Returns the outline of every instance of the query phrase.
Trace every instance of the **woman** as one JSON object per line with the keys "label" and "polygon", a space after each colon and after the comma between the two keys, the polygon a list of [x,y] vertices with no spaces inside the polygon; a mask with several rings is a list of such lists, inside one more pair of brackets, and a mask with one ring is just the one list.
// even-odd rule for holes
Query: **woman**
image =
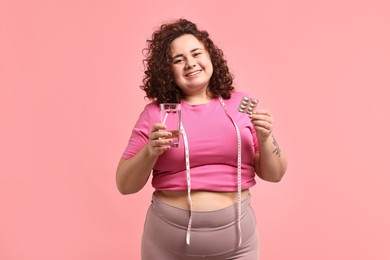
{"label": "woman", "polygon": [[[152,185],[155,189],[152,199],[152,203],[147,213],[142,241],[141,255],[144,260],[157,259],[161,260],[184,259],[258,259],[258,240],[255,217],[250,205],[250,196],[249,189],[255,185],[255,175],[266,181],[279,182],[286,171],[287,162],[272,134],[273,118],[268,110],[256,110],[251,115],[237,111],[244,94],[234,91],[233,80],[222,52],[212,41],[206,31],[199,30],[195,24],[182,18],[172,23],[164,24],[154,32],[148,45],[145,62],[146,68],[142,88],[152,102],[145,107],[134,128],[128,145],[118,165],[116,180],[119,191],[123,194],[132,194],[142,189],[153,171]],[[171,148],[171,132],[165,131],[165,126],[159,122],[159,103],[181,103],[182,121],[180,144],[178,148]]]}

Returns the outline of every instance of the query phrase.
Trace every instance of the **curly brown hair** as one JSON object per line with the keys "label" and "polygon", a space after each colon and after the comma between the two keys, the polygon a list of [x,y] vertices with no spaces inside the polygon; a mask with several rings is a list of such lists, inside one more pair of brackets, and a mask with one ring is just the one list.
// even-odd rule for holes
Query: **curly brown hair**
{"label": "curly brown hair", "polygon": [[180,19],[171,23],[162,24],[159,29],[154,32],[151,40],[147,40],[148,47],[144,49],[146,58],[143,60],[145,68],[145,74],[143,80],[143,84],[139,87],[146,92],[146,97],[159,103],[171,102],[176,103],[180,102],[184,95],[176,84],[172,70],[170,51],[171,42],[175,39],[185,34],[193,34],[197,39],[203,43],[210,56],[213,68],[213,73],[209,81],[208,90],[212,97],[221,97],[229,99],[233,90],[233,76],[230,72],[223,54],[222,50],[217,47],[209,37],[208,31],[198,30],[196,24],[185,19]]}

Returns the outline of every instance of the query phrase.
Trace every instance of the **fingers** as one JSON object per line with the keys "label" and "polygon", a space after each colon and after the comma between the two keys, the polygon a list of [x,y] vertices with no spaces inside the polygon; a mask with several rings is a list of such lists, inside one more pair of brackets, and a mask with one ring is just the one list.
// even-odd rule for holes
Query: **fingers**
{"label": "fingers", "polygon": [[270,111],[266,109],[260,109],[262,110],[257,110],[253,112],[250,116],[250,117],[254,117],[259,118],[257,117],[266,118],[272,118],[272,115]]}
{"label": "fingers", "polygon": [[252,122],[253,124],[255,129],[261,131],[265,133],[269,132],[271,133],[273,129],[273,125],[271,123],[263,121],[254,121]]}
{"label": "fingers", "polygon": [[274,120],[272,115],[270,112],[270,111],[263,109],[265,110],[258,110],[254,112],[254,113],[250,115],[251,120],[255,125],[264,127],[268,129],[272,129],[273,123],[274,125]]}
{"label": "fingers", "polygon": [[149,137],[149,140],[152,141],[160,139],[164,139],[168,138],[172,136],[172,133],[167,131],[164,131],[165,127],[164,129],[159,129],[161,128],[157,129],[159,130],[153,131],[153,129]]}
{"label": "fingers", "polygon": [[163,131],[165,130],[165,126],[159,123],[157,123],[153,125],[152,130],[149,136],[149,146],[152,153],[158,155],[162,154],[162,153],[171,148],[170,144],[174,141],[170,138],[172,135],[172,133],[167,131]]}
{"label": "fingers", "polygon": [[260,136],[267,137],[271,135],[273,128],[274,124],[274,120],[272,115],[270,111],[265,109],[261,109],[263,110],[257,110],[252,114],[250,115],[251,121],[256,131]]}
{"label": "fingers", "polygon": [[157,148],[162,147],[167,145],[171,145],[169,144],[172,143],[172,139],[166,138],[158,138],[150,141],[152,146],[153,147]]}
{"label": "fingers", "polygon": [[164,125],[160,123],[157,123],[153,125],[151,132],[153,133],[160,130],[164,130],[165,128],[165,126]]}

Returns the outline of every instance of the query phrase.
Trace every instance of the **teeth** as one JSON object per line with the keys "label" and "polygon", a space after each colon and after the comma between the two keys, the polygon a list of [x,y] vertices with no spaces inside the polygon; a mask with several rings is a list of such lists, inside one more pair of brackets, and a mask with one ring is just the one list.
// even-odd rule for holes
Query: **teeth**
{"label": "teeth", "polygon": [[199,71],[196,71],[192,72],[186,75],[188,76],[192,76],[197,74],[201,72]]}

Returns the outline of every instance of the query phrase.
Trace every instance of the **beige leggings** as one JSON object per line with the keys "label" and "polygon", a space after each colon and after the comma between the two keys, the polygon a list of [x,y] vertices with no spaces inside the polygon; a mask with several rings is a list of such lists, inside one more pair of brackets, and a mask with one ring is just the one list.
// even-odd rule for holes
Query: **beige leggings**
{"label": "beige leggings", "polygon": [[166,204],[153,194],[152,203],[147,212],[142,240],[141,252],[142,260],[190,260],[201,259],[224,260],[240,259],[243,260],[258,260],[259,256],[258,235],[256,227],[256,221],[254,213],[250,205],[250,196],[242,201],[242,216],[241,220],[242,240],[242,244],[238,248],[238,237],[239,239],[237,216],[237,203],[223,209],[212,211],[194,211],[191,232],[191,241],[190,245],[186,245],[186,234],[189,217],[189,211]]}

